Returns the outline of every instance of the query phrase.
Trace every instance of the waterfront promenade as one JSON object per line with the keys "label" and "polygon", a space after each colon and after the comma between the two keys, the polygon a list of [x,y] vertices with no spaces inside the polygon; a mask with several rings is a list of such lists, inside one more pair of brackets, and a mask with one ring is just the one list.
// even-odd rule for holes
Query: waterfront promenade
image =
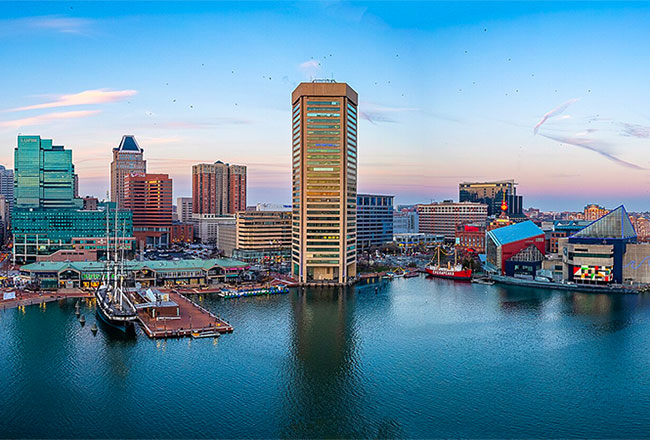
{"label": "waterfront promenade", "polygon": [[5,290],[8,291],[14,291],[16,294],[16,298],[8,300],[0,300],[0,310],[5,310],[20,307],[47,303],[61,300],[79,298],[94,298],[93,292],[87,292],[76,288],[74,289],[59,289],[53,292],[45,291],[30,291],[17,289]]}

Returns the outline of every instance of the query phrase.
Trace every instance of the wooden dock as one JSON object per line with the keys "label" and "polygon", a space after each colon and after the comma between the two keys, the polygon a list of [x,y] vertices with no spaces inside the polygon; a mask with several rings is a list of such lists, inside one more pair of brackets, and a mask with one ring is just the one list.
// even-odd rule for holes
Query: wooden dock
{"label": "wooden dock", "polygon": [[221,334],[233,332],[233,328],[230,324],[218,317],[180,293],[176,291],[164,291],[169,294],[170,300],[178,304],[180,315],[178,318],[168,319],[156,319],[149,316],[146,311],[142,310],[138,312],[140,323],[144,331],[149,337],[154,339],[161,338],[167,338],[184,337],[217,333]]}

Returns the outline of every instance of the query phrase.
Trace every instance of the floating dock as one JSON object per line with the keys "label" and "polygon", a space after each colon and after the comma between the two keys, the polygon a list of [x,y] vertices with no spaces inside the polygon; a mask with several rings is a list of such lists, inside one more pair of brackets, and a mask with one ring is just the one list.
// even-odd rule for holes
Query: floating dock
{"label": "floating dock", "polygon": [[164,338],[187,337],[201,337],[201,335],[212,336],[216,334],[231,333],[234,328],[228,323],[176,291],[166,291],[169,295],[169,299],[177,304],[179,308],[179,316],[172,318],[165,318],[161,319],[153,318],[144,310],[138,310],[139,321],[144,332],[152,339]]}

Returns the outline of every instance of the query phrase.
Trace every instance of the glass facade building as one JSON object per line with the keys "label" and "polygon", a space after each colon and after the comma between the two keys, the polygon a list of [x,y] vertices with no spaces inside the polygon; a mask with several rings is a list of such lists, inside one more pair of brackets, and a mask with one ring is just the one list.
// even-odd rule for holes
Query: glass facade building
{"label": "glass facade building", "polygon": [[42,139],[38,136],[18,136],[18,144],[15,150],[15,179],[14,186],[15,208],[35,208],[78,209],[82,207],[83,201],[74,197],[74,168],[71,150],[65,150],[63,146],[54,146],[51,139]]}
{"label": "glass facade building", "polygon": [[301,283],[318,282],[344,284],[356,277],[357,237],[356,197],[357,183],[357,93],[346,84],[332,81],[315,81],[310,83],[301,83],[292,93],[292,200],[293,208],[292,231],[292,271]]}
{"label": "glass facade building", "polygon": [[[71,151],[52,144],[52,140],[42,139],[38,136],[19,136],[15,151],[14,208],[12,213],[13,257],[14,262],[21,263],[35,261],[38,256],[49,255],[57,251],[73,248],[73,238],[97,237],[106,237],[107,220],[111,236],[115,236],[115,228],[118,235],[129,237],[133,236],[131,212],[118,211],[116,223],[114,205],[107,204],[96,210],[82,210],[84,200],[74,197],[74,168]],[[112,210],[108,220],[106,209]]]}
{"label": "glass facade building", "polygon": [[501,212],[501,205],[505,201],[507,205],[507,214],[512,217],[523,216],[522,197],[516,194],[516,184],[514,180],[503,180],[505,181],[483,182],[464,182],[459,184],[459,202],[473,202],[485,204],[488,208],[488,216],[494,215],[498,216]]}
{"label": "glass facade building", "polygon": [[357,195],[357,244],[359,250],[366,250],[373,246],[377,247],[393,240],[393,200],[394,196],[363,194]]}

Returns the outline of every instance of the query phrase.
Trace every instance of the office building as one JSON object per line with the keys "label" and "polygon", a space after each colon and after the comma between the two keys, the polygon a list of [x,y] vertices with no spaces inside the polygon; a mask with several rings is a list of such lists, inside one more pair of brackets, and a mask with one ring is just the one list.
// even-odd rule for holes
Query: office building
{"label": "office building", "polygon": [[360,250],[367,250],[373,247],[379,247],[393,240],[393,200],[394,196],[365,194],[357,194],[357,248]]}
{"label": "office building", "polygon": [[192,197],[177,197],[177,218],[179,222],[186,223],[191,220],[193,212]]}
{"label": "office building", "polygon": [[419,230],[419,216],[415,207],[410,207],[397,210],[393,213],[393,234],[410,233],[417,233]]}
{"label": "office building", "polygon": [[133,230],[140,249],[148,247],[167,247],[170,242],[170,238],[172,222],[172,181],[167,174],[133,173],[125,176],[122,201],[124,209],[130,210],[133,215]]}
{"label": "office building", "polygon": [[[19,136],[15,153],[15,175],[14,206],[12,222],[13,244],[12,249],[14,262],[21,263],[34,261],[40,256],[46,256],[61,250],[73,250],[73,240],[106,236],[107,222],[110,233],[114,237],[116,225],[113,206],[103,205],[95,210],[82,210],[83,200],[74,197],[74,168],[71,151],[52,144],[52,140],[42,139],[38,136]],[[117,215],[118,234],[129,238],[132,233],[131,212],[119,211]],[[108,220],[105,209],[111,210]]]}
{"label": "office building", "polygon": [[72,152],[61,146],[54,146],[51,139],[42,139],[38,136],[18,136],[18,144],[15,150],[15,173],[14,208],[19,209],[33,209],[37,208],[54,209],[80,209],[83,204],[82,200],[74,197],[74,166],[72,162]]}
{"label": "office building", "polygon": [[[101,210],[92,211],[69,209],[18,209],[14,210],[12,226],[13,240],[13,257],[15,262],[20,263],[35,261],[40,256],[48,256],[60,250],[68,250],[76,248],[87,240],[96,241],[106,239],[107,221],[111,237],[115,236],[115,226],[117,222],[117,237],[133,237],[133,230],[131,212],[122,210],[118,211],[116,223],[114,209],[102,205]],[[108,217],[104,209],[110,209]]]}
{"label": "office building", "polygon": [[146,173],[146,162],[143,157],[143,149],[139,147],[138,143],[133,135],[124,135],[118,147],[113,148],[113,160],[111,163],[111,201],[116,202],[119,209],[122,208],[124,197],[124,185],[126,177],[131,174],[142,174]]}
{"label": "office building", "polygon": [[1,165],[0,166],[0,195],[3,196],[8,206],[9,213],[12,209],[14,204],[14,172],[12,169],[8,169]]}
{"label": "office building", "polygon": [[455,239],[456,227],[461,224],[470,223],[485,224],[488,213],[488,206],[481,203],[444,201],[437,203],[418,205],[417,210],[419,218],[419,232],[423,233],[438,234],[444,235],[447,241],[452,241]]}
{"label": "office building", "polygon": [[459,202],[473,202],[486,204],[488,207],[488,216],[498,216],[502,211],[501,207],[505,204],[506,208],[506,213],[514,222],[526,220],[523,210],[523,204],[522,197],[516,194],[516,189],[517,183],[513,180],[502,180],[504,181],[481,182],[464,182],[459,184]]}
{"label": "office building", "polygon": [[11,215],[10,206],[4,195],[0,194],[0,245],[4,245],[7,240],[10,226],[10,219]]}
{"label": "office building", "polygon": [[[199,214],[193,213],[191,222],[194,226],[194,233],[196,239],[205,244],[209,244],[214,245],[217,249],[222,250],[229,248],[234,249],[236,240],[235,238],[236,232],[236,221],[234,215],[224,216],[213,214]],[[225,242],[220,242],[221,237]]]}
{"label": "office building", "polygon": [[280,262],[289,260],[291,251],[292,229],[291,222],[292,216],[291,212],[283,211],[244,211],[236,213],[236,243],[233,258],[248,262],[266,262],[271,261]]}
{"label": "office building", "polygon": [[357,115],[358,95],[348,84],[331,81],[315,81],[310,83],[302,83],[292,92],[292,195],[293,211],[292,272],[301,283],[318,282],[345,284],[356,277],[356,239],[357,141]]}
{"label": "office building", "polygon": [[218,161],[212,164],[208,163],[197,164],[192,167],[192,214],[208,214],[225,215],[246,210],[246,199],[247,189],[246,176],[247,170],[246,166],[229,164]]}

